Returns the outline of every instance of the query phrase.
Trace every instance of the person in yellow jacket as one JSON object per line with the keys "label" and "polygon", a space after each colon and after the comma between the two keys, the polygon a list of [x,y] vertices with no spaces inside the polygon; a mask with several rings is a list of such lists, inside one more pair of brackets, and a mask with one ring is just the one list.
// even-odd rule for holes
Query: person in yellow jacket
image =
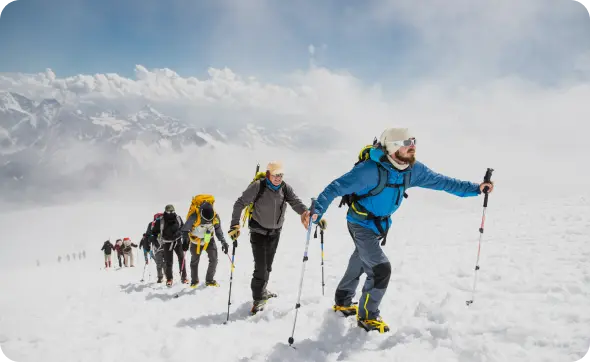
{"label": "person in yellow jacket", "polygon": [[220,286],[214,278],[218,261],[218,256],[217,247],[215,241],[215,235],[221,243],[223,252],[227,255],[229,246],[225,240],[221,226],[220,218],[213,208],[214,199],[212,195],[198,195],[193,198],[186,222],[182,229],[188,236],[183,247],[186,252],[190,247],[191,259],[190,263],[191,271],[191,282],[190,287],[194,288],[199,284],[198,269],[201,253],[207,252],[209,263],[205,279],[206,286]]}

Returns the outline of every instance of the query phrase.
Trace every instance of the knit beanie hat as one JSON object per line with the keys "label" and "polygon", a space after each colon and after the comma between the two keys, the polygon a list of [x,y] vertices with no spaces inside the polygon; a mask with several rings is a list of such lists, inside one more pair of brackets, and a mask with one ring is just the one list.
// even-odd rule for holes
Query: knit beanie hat
{"label": "knit beanie hat", "polygon": [[399,150],[400,146],[391,144],[390,142],[407,140],[413,137],[410,132],[408,128],[386,128],[383,132],[380,138],[380,142],[383,147],[387,150],[387,153],[392,154]]}
{"label": "knit beanie hat", "polygon": [[380,138],[380,143],[386,151],[387,157],[390,162],[398,169],[403,170],[410,166],[407,164],[401,164],[397,162],[389,155],[393,154],[401,148],[401,146],[392,144],[391,142],[407,140],[413,137],[410,132],[408,128],[389,128],[385,129]]}

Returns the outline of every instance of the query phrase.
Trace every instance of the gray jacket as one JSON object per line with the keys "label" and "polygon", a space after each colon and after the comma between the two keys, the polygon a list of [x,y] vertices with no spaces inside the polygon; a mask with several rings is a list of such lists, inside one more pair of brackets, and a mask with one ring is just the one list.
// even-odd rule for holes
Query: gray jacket
{"label": "gray jacket", "polygon": [[[307,211],[308,209],[294,192],[292,187],[286,183],[276,191],[260,183],[267,181],[263,179],[250,184],[240,197],[236,201],[233,208],[232,216],[230,226],[239,225],[242,211],[248,205],[254,201],[261,187],[266,188],[256,203],[253,211],[252,218],[254,220],[264,228],[272,230],[281,228],[283,224],[287,206],[282,204],[284,200],[290,205],[292,209],[300,215]],[[284,206],[282,210],[280,206]]]}

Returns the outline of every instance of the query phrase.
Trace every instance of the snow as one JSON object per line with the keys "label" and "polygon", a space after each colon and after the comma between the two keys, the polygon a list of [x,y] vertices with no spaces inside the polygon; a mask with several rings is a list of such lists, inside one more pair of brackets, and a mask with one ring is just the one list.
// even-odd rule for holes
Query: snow
{"label": "snow", "polygon": [[[206,132],[201,130],[196,132],[196,135],[202,138],[209,145],[216,147],[222,146],[226,143],[218,141],[210,134]],[[223,137],[223,135],[219,132],[217,132],[219,135]]]}
{"label": "snow", "polygon": [[24,111],[20,105],[9,92],[2,91],[1,93],[0,91],[0,111],[6,112],[10,110],[14,110],[23,113],[28,113]]}
{"label": "snow", "polygon": [[98,125],[109,127],[118,132],[121,132],[127,130],[130,123],[127,121],[119,119],[105,112],[103,112],[100,116],[96,117],[89,117],[92,119],[92,123]]}
{"label": "snow", "polygon": [[[131,203],[115,200],[14,211],[5,210],[0,219],[4,240],[13,240],[18,247],[2,248],[0,341],[5,356],[15,361],[176,361],[198,358],[220,361],[523,361],[575,362],[587,354],[590,338],[590,292],[589,191],[562,192],[545,199],[524,195],[517,198],[502,184],[490,196],[482,244],[479,276],[473,305],[467,307],[465,301],[470,299],[482,211],[482,197],[462,199],[446,194],[414,189],[394,219],[385,249],[394,270],[381,308],[382,314],[393,330],[387,334],[367,333],[354,326],[354,319],[345,319],[332,313],[333,294],[353,247],[345,228],[344,209],[338,209],[336,200],[326,215],[329,224],[325,236],[325,296],[321,291],[320,240],[311,238],[293,347],[287,346],[293,325],[306,233],[294,211],[289,210],[268,287],[278,294],[258,316],[248,316],[251,300],[249,284],[253,266],[247,231],[243,233],[236,253],[229,324],[225,324],[227,313],[230,270],[229,257],[220,252],[216,277],[221,287],[200,287],[195,290],[179,284],[178,263],[174,265],[175,285],[170,289],[154,283],[156,272],[153,262],[146,267],[146,282],[140,282],[144,268],[143,255],[139,255],[134,268],[103,270],[102,241],[127,236],[137,243],[153,214],[171,201],[184,220],[191,198],[163,202],[147,201]],[[227,230],[231,207],[239,193],[237,189],[232,194],[220,195],[216,203],[222,219],[223,229]],[[57,256],[85,251],[87,259],[57,262]],[[207,264],[207,258],[202,256],[199,274],[203,279]]]}

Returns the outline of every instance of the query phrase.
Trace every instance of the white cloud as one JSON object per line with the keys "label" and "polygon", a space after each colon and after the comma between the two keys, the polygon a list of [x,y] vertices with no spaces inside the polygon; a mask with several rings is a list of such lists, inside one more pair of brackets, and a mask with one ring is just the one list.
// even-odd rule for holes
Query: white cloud
{"label": "white cloud", "polygon": [[588,52],[590,45],[588,41],[588,22],[580,12],[581,7],[573,2],[555,2],[532,0],[512,1],[508,0],[480,1],[456,0],[443,2],[432,0],[422,1],[419,6],[412,0],[377,0],[369,12],[360,16],[367,21],[372,21],[378,26],[386,27],[392,23],[403,25],[400,36],[409,36],[413,41],[402,61],[403,66],[408,68],[419,67],[430,77],[434,76],[464,84],[485,81],[507,74],[518,74],[540,82],[564,82],[575,76],[571,71],[571,64]]}
{"label": "white cloud", "polygon": [[[182,169],[177,176],[166,176],[169,182],[182,183],[188,175],[197,174],[199,162],[191,154],[207,154],[215,160],[221,160],[215,152],[231,152],[222,164],[233,164],[237,177],[248,179],[255,161],[267,162],[270,156],[288,159],[299,184],[304,185],[309,181],[317,187],[349,169],[362,146],[369,143],[386,127],[400,125],[412,127],[419,136],[418,157],[435,170],[463,179],[480,180],[486,167],[497,168],[498,177],[515,192],[527,192],[529,184],[541,182],[548,187],[576,187],[590,181],[588,173],[580,166],[586,162],[584,155],[590,154],[590,147],[585,136],[590,130],[586,121],[590,116],[590,109],[584,106],[590,97],[590,84],[557,88],[546,88],[516,79],[501,79],[475,87],[446,86],[439,82],[392,94],[385,91],[377,84],[366,84],[349,73],[314,67],[289,74],[282,84],[265,83],[251,77],[241,76],[228,69],[209,69],[208,78],[183,77],[169,69],[148,69],[137,65],[135,80],[112,74],[81,75],[62,78],[50,71],[37,74],[0,74],[0,88],[18,91],[27,95],[64,97],[72,101],[87,101],[148,102],[176,109],[186,108],[186,114],[196,118],[215,111],[216,121],[231,124],[262,121],[280,124],[307,122],[314,125],[332,127],[344,133],[335,140],[333,134],[322,135],[329,145],[334,141],[343,146],[323,155],[298,154],[278,149],[260,149],[247,153],[233,148],[207,151],[191,151],[174,162],[166,156],[149,156],[162,159],[149,163],[168,165],[166,175],[171,175],[175,167]],[[149,185],[149,180],[142,180],[142,184]]]}

